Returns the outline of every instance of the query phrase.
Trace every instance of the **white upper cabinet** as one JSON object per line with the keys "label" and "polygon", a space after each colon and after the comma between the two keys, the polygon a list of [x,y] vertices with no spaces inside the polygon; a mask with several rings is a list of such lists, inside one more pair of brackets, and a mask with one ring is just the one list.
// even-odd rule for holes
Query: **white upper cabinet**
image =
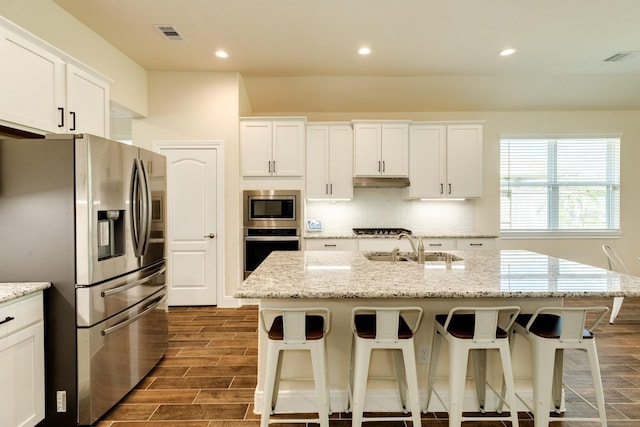
{"label": "white upper cabinet", "polygon": [[242,176],[304,176],[304,148],[305,120],[299,119],[258,119],[241,119]]}
{"label": "white upper cabinet", "polygon": [[354,122],[355,142],[354,154],[355,158],[354,164],[355,168],[354,176],[372,176],[407,177],[409,170],[409,148],[408,139],[409,127],[408,122],[387,122],[383,123],[367,122]]}
{"label": "white upper cabinet", "polygon": [[38,45],[19,36],[0,26],[0,57],[4,60],[0,70],[0,119],[4,121],[35,129],[51,132],[64,132],[65,105],[64,82],[64,62],[57,56]]}
{"label": "white upper cabinet", "polygon": [[0,17],[0,55],[5,65],[0,68],[0,121],[10,126],[40,133],[88,132],[101,136],[108,136],[109,122],[109,81],[72,58],[22,29]]}
{"label": "white upper cabinet", "polygon": [[103,81],[98,80],[86,72],[68,63],[66,69],[67,107],[68,130],[75,133],[88,133],[100,136],[109,136],[109,131],[110,110],[109,103],[109,86]]}
{"label": "white upper cabinet", "polygon": [[411,198],[475,198],[482,197],[483,164],[483,126],[478,124],[462,124],[446,125],[418,124],[411,126],[410,133],[410,180],[411,184],[409,194]]}
{"label": "white upper cabinet", "polygon": [[352,129],[350,125],[318,125],[314,124],[307,127],[306,198],[311,199],[353,199],[353,142]]}

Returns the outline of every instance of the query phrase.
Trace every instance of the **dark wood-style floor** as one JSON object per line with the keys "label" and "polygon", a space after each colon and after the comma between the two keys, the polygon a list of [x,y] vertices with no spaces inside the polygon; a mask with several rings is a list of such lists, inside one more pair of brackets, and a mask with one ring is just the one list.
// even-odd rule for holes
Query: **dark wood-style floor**
{"label": "dark wood-style floor", "polygon": [[[97,427],[214,427],[259,426],[259,418],[253,411],[253,399],[257,370],[257,311],[255,307],[232,309],[210,307],[170,308],[169,315],[170,347],[165,357],[151,373],[98,423]],[[603,322],[597,329],[597,343],[605,391],[609,427],[628,427],[640,425],[640,299],[627,298],[615,326]],[[586,357],[577,351],[565,358],[565,381],[587,397],[590,393],[591,385]],[[423,415],[422,426],[447,426],[446,414]],[[582,403],[568,394],[567,399],[568,415],[588,412]],[[351,425],[348,414],[332,414],[331,427],[345,427]],[[553,427],[584,427],[599,424],[580,422],[554,422]],[[409,426],[410,422],[386,422],[382,423],[367,423],[367,427],[384,426]],[[528,413],[520,413],[521,427],[533,427],[533,421]],[[464,423],[470,425],[485,427],[506,426],[510,423],[488,422]],[[611,300],[589,300],[588,303],[611,305]],[[566,304],[585,304],[584,299]],[[301,423],[288,425],[305,426]]]}

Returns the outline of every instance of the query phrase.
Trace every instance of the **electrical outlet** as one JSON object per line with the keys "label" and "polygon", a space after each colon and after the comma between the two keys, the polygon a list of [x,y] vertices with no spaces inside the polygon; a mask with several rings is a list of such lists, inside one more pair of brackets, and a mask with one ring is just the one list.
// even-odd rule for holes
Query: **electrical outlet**
{"label": "electrical outlet", "polygon": [[429,361],[429,349],[427,345],[421,345],[420,347],[419,345],[418,363],[421,364],[427,364]]}
{"label": "electrical outlet", "polygon": [[57,412],[65,412],[67,411],[66,392],[67,391],[56,391],[56,396]]}

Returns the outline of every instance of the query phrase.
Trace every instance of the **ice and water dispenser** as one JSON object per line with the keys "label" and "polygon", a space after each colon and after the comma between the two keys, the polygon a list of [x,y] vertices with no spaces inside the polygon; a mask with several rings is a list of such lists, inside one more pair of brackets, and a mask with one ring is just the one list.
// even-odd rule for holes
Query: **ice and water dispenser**
{"label": "ice and water dispenser", "polygon": [[125,233],[124,220],[125,214],[124,210],[103,210],[98,212],[98,260],[106,259],[123,255],[125,251]]}

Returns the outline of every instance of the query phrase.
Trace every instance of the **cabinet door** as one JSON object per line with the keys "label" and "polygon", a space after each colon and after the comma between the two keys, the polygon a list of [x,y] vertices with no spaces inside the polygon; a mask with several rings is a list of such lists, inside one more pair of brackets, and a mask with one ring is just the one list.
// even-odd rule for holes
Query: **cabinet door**
{"label": "cabinet door", "polygon": [[483,169],[482,126],[471,124],[469,125],[451,125],[447,127],[447,185],[450,186],[451,191],[446,193],[448,197],[481,197],[482,193]]}
{"label": "cabinet door", "polygon": [[272,126],[271,122],[251,121],[241,123],[241,138],[242,160],[242,174],[245,176],[270,176],[272,165]]}
{"label": "cabinet door", "polygon": [[408,124],[382,124],[381,129],[381,147],[382,175],[397,177],[408,177]]}
{"label": "cabinet door", "polygon": [[0,383],[2,387],[0,402],[0,426],[34,426],[44,418],[44,331],[43,322],[41,321],[33,325],[0,339]]}
{"label": "cabinet door", "polygon": [[316,199],[328,198],[329,188],[329,142],[330,134],[328,126],[309,126],[307,129],[307,138],[306,142],[307,146],[306,153],[307,158],[306,169],[306,197]]}
{"label": "cabinet door", "polygon": [[278,176],[302,176],[304,165],[304,132],[305,124],[301,121],[274,121],[272,125],[273,131],[273,138],[272,157],[273,161],[272,172]]}
{"label": "cabinet door", "polygon": [[336,199],[353,199],[353,138],[352,131],[350,126],[332,126],[329,130],[329,175],[330,179],[329,184],[329,197]]}
{"label": "cabinet door", "polygon": [[0,28],[0,54],[3,64],[0,68],[0,120],[6,121],[49,132],[64,132],[64,64],[62,60],[39,45],[15,35],[7,29]]}
{"label": "cabinet door", "polygon": [[354,124],[355,142],[354,158],[355,176],[378,176],[382,173],[381,152],[381,124]]}
{"label": "cabinet door", "polygon": [[110,115],[109,104],[109,88],[107,84],[98,80],[74,66],[67,64],[66,80],[67,96],[67,127],[70,132],[77,133],[88,133],[105,137],[109,137],[109,119]]}
{"label": "cabinet door", "polygon": [[409,195],[413,198],[438,198],[445,197],[446,169],[446,126],[440,125],[417,125],[410,128],[410,182]]}

